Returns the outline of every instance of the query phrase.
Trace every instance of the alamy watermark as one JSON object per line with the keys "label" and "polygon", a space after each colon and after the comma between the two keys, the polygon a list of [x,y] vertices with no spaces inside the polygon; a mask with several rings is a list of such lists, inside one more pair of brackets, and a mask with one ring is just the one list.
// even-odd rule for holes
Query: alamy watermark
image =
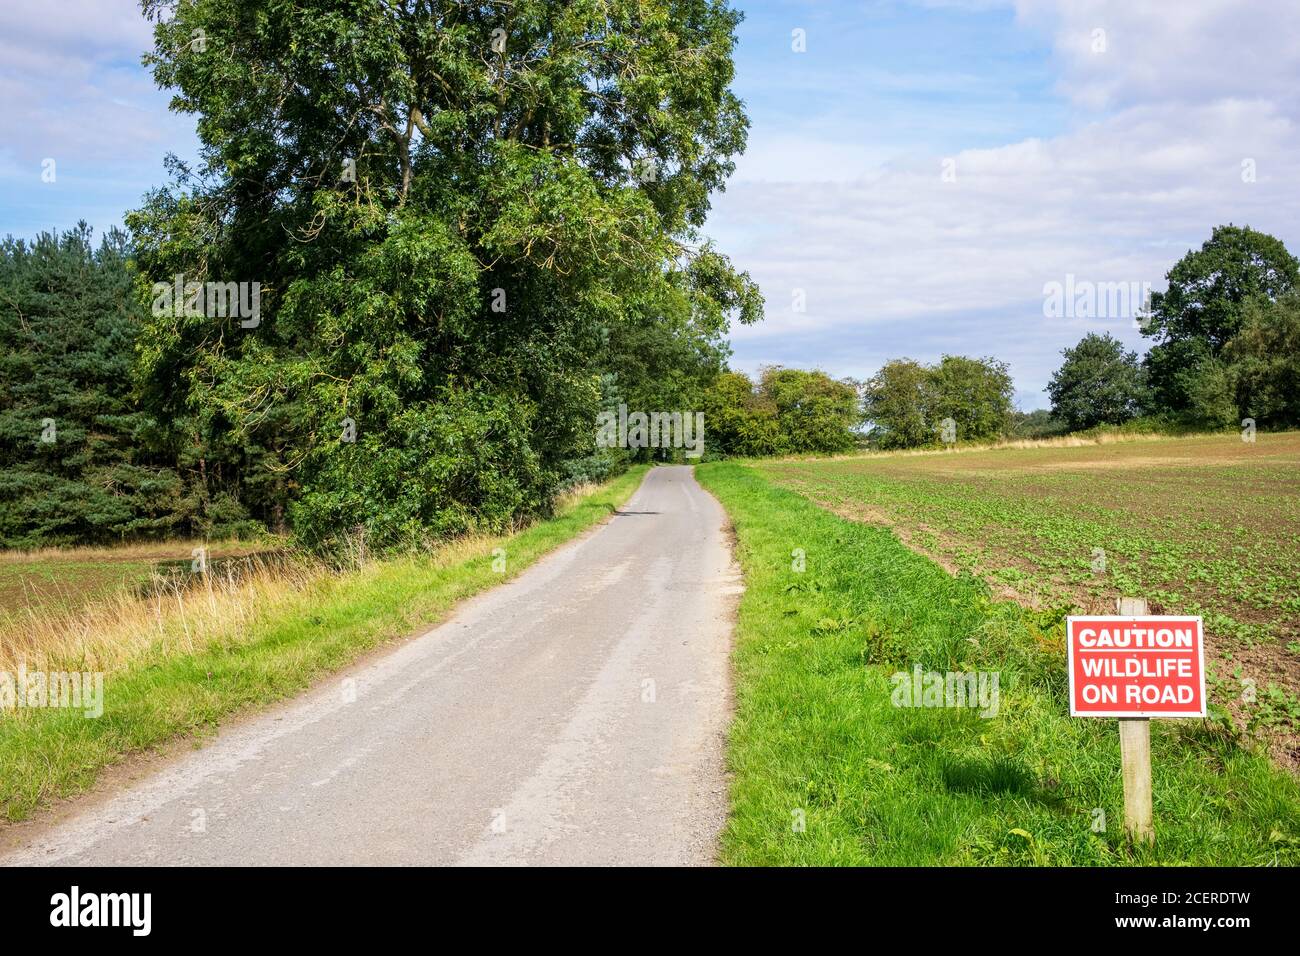
{"label": "alamy watermark", "polygon": [[99,718],[103,712],[103,672],[28,671],[25,665],[20,664],[16,674],[0,670],[0,710],[39,708],[56,708],[81,709],[86,718]]}
{"label": "alamy watermark", "polygon": [[1046,282],[1043,287],[1043,315],[1047,318],[1119,319],[1132,318],[1136,324],[1141,325],[1148,311],[1152,287],[1151,282],[1097,282],[1077,279],[1073,273],[1067,273],[1064,283],[1056,281]]}
{"label": "alamy watermark", "polygon": [[219,317],[239,318],[241,328],[256,328],[260,323],[261,282],[209,282],[185,281],[183,274],[177,273],[171,283],[155,282],[152,288],[152,313],[156,316]]}
{"label": "alamy watermark", "polygon": [[49,919],[51,927],[126,927],[131,929],[134,937],[150,936],[152,895],[148,892],[81,892],[79,885],[72,885],[69,891],[53,894],[50,899],[51,911]]}
{"label": "alamy watermark", "polygon": [[617,412],[605,411],[598,414],[596,444],[602,448],[683,448],[688,459],[702,456],[704,441],[704,413],[654,411],[649,413],[638,411],[629,413],[626,404],[620,404]]}
{"label": "alamy watermark", "polygon": [[896,672],[890,677],[894,688],[890,698],[895,707],[915,707],[936,708],[941,707],[978,709],[980,717],[995,718],[999,709],[999,672],[925,672],[918,663],[911,672]]}

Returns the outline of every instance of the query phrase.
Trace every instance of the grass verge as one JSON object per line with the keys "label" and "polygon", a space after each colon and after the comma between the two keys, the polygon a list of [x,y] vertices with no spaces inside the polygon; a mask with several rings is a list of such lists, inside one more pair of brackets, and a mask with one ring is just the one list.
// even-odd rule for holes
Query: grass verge
{"label": "grass verge", "polygon": [[[261,580],[216,600],[199,641],[185,623],[187,643],[181,644],[170,632],[180,626],[175,620],[164,621],[157,638],[104,678],[104,714],[92,720],[73,709],[19,709],[0,712],[0,802],[5,820],[20,820],[51,799],[70,795],[90,787],[102,769],[125,756],[182,736],[210,731],[224,718],[291,696],[370,649],[436,623],[459,601],[512,577],[550,551],[600,522],[630,497],[646,473],[643,465],[562,504],[555,517],[508,536],[457,541],[433,554],[382,561],[348,574],[299,576],[281,589]],[[504,548],[505,572],[494,568]]]}
{"label": "grass verge", "polygon": [[[1068,717],[1062,621],[1058,612],[1038,613],[992,596],[987,585],[971,575],[955,576],[903,546],[890,530],[839,518],[741,464],[722,462],[697,466],[697,478],[722,502],[733,520],[747,589],[739,607],[736,639],[737,713],[729,741],[732,811],[723,838],[723,862],[745,865],[1295,865],[1300,862],[1300,784],[1222,727],[1202,721],[1152,721],[1153,779],[1157,840],[1154,848],[1130,848],[1123,835],[1118,735],[1115,720]],[[894,707],[894,673],[996,672],[1000,686],[996,716],[982,719],[974,709]],[[795,549],[803,549],[805,570],[796,572]]]}

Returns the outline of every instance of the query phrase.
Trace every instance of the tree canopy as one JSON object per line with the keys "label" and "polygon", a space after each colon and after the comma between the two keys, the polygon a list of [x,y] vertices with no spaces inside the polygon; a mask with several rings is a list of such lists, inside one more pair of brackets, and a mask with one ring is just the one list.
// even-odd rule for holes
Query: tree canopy
{"label": "tree canopy", "polygon": [[135,407],[130,387],[132,349],[140,320],[126,263],[126,235],[113,230],[95,246],[89,227],[84,223],[61,234],[43,233],[30,243],[9,238],[0,243],[0,546],[15,547],[109,541],[186,530],[187,510],[192,507],[175,472],[150,450],[159,438],[156,423]]}
{"label": "tree canopy", "polygon": [[944,355],[938,364],[927,366],[909,359],[890,360],[866,384],[864,392],[864,414],[871,424],[870,436],[881,448],[913,448],[949,441],[992,441],[1005,435],[1012,423],[1014,390],[1007,363],[991,358],[976,359],[963,356]]}
{"label": "tree canopy", "polygon": [[615,373],[622,393],[668,408],[679,407],[722,367],[728,319],[757,320],[762,302],[754,285],[701,237],[698,230],[745,140],[747,119],[730,87],[736,13],[717,0],[524,0],[511,4],[366,0],[144,2],[145,12],[158,21],[150,65],[159,84],[174,91],[173,108],[197,115],[204,163],[196,170],[173,162],[175,181],[129,217],[146,281],[260,282],[262,316],[254,328],[232,318],[155,309],[141,336],[140,385],[148,408],[162,420],[194,423],[217,460],[232,462],[251,509],[274,525],[285,502],[295,529],[310,543],[326,547],[359,526],[378,545],[508,523],[517,514],[543,510],[571,460],[590,454],[603,374]]}
{"label": "tree canopy", "polygon": [[1103,424],[1121,424],[1140,413],[1145,388],[1142,371],[1135,353],[1124,349],[1122,343],[1110,335],[1089,333],[1076,346],[1062,350],[1065,361],[1053,375],[1048,386],[1053,415],[1075,430],[1087,429]]}
{"label": "tree canopy", "polygon": [[1255,419],[1258,425],[1270,427],[1300,427],[1300,292],[1290,292],[1272,301],[1251,301],[1245,309],[1241,329],[1224,350],[1232,372],[1230,385],[1240,414]]}
{"label": "tree canopy", "polygon": [[758,384],[742,373],[728,372],[719,376],[703,398],[707,434],[706,447],[710,453],[753,457],[770,455],[843,452],[854,448],[858,442],[857,426],[862,422],[857,382],[838,380],[821,371],[769,367],[762,370]]}
{"label": "tree canopy", "polygon": [[1168,289],[1152,294],[1148,320],[1143,324],[1143,334],[1156,339],[1145,360],[1157,407],[1175,412],[1193,409],[1197,378],[1218,374],[1212,368],[1202,369],[1202,364],[1212,364],[1241,327],[1248,302],[1274,299],[1296,287],[1300,279],[1300,264],[1277,238],[1250,228],[1228,225],[1216,227],[1200,249],[1190,251],[1167,272]]}

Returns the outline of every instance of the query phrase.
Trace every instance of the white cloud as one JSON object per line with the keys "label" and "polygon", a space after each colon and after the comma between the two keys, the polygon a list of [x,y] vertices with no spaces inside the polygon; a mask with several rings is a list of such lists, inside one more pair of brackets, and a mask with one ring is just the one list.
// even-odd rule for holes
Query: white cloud
{"label": "white cloud", "polygon": [[[1150,0],[1016,0],[1017,17],[1023,25],[1051,31],[1061,70],[1061,87],[1081,105],[1096,108],[1158,102],[1193,104],[1226,97],[1248,99],[1263,97],[1294,106],[1300,61],[1300,5],[1290,0],[1189,0],[1173,3]],[[1105,52],[1094,52],[1093,30],[1105,30]]]}
{"label": "white cloud", "polygon": [[174,142],[188,153],[193,144],[193,121],[167,113],[168,94],[156,89],[151,78],[139,65],[141,55],[152,47],[152,25],[144,19],[135,0],[62,0],[57,5],[36,0],[19,0],[0,6],[0,150],[8,153],[8,163],[26,169],[48,156],[69,164],[115,164],[138,159],[157,159]]}
{"label": "white cloud", "polygon": [[[1075,124],[1060,135],[956,153],[956,182],[941,181],[941,156],[885,159],[835,142],[809,142],[801,165],[797,146],[785,140],[773,154],[749,157],[725,195],[717,199],[710,227],[722,247],[758,280],[768,300],[766,322],[732,331],[738,366],[751,369],[760,363],[819,364],[839,374],[868,375],[890,357],[936,358],[943,351],[996,355],[1011,361],[1018,385],[1032,396],[1044,387],[1062,349],[1090,330],[1109,330],[1139,349],[1145,343],[1128,322],[1044,319],[1042,285],[1072,275],[1090,281],[1152,282],[1159,289],[1172,262],[1208,237],[1212,226],[1231,221],[1272,232],[1300,252],[1295,210],[1300,208],[1300,133],[1295,118],[1294,78],[1300,73],[1300,4],[1180,4],[1019,0],[1017,24],[1052,31],[1061,90],[1073,99]],[[1106,24],[1108,51],[1096,57],[1079,45],[1094,24]],[[807,313],[791,312],[791,290],[806,290]],[[1244,160],[1253,160],[1257,181],[1243,182]],[[801,170],[780,183],[771,174],[782,167]]]}

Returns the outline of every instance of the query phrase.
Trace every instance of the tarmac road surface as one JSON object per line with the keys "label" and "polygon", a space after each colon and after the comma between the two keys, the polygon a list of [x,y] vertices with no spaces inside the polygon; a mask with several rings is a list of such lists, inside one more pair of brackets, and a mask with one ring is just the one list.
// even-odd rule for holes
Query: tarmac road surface
{"label": "tarmac road surface", "polygon": [[733,608],[742,583],[730,553],[724,511],[683,466],[653,468],[634,497],[602,527],[546,557],[518,577],[465,603],[440,627],[323,682],[303,696],[224,730],[202,748],[162,762],[125,788],[76,801],[56,822],[26,824],[8,835],[4,864],[118,865],[293,864],[681,865],[711,863],[727,807],[722,748],[729,714],[729,656]]}

